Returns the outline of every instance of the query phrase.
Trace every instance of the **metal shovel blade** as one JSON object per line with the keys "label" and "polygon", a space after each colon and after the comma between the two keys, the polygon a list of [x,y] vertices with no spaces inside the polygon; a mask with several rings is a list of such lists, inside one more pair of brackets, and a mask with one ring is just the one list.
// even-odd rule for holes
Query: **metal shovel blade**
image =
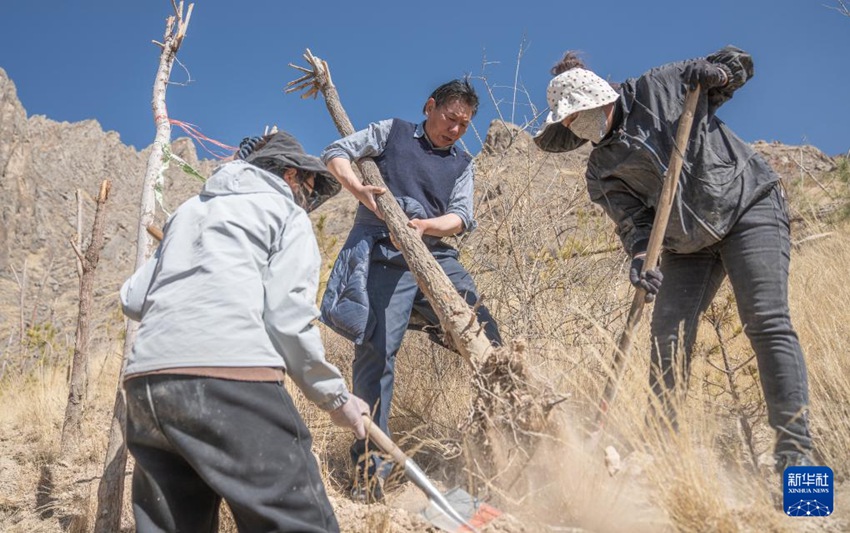
{"label": "metal shovel blade", "polygon": [[409,459],[405,463],[405,475],[419,488],[425,493],[429,500],[428,506],[422,511],[422,515],[433,525],[444,531],[451,532],[466,532],[477,533],[478,529],[501,514],[497,509],[482,503],[465,491],[457,487],[444,494],[439,491],[425,475],[416,463]]}
{"label": "metal shovel blade", "polygon": [[458,488],[452,490],[447,495],[443,495],[415,462],[402,451],[365,413],[362,418],[368,436],[380,449],[391,456],[396,463],[404,466],[404,475],[428,497],[429,503],[423,514],[432,524],[445,531],[478,533],[477,529],[501,514],[498,510],[485,504],[479,504],[477,500],[464,491]]}

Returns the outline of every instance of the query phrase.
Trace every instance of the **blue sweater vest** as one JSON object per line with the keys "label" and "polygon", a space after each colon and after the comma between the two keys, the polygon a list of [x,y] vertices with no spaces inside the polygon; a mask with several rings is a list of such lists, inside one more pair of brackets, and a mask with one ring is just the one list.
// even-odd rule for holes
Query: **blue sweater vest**
{"label": "blue sweater vest", "polygon": [[456,182],[471,161],[471,155],[457,148],[446,150],[433,149],[424,135],[418,139],[413,136],[417,125],[400,119],[394,119],[383,153],[374,159],[389,190],[397,197],[409,196],[421,203],[429,219],[445,215]]}

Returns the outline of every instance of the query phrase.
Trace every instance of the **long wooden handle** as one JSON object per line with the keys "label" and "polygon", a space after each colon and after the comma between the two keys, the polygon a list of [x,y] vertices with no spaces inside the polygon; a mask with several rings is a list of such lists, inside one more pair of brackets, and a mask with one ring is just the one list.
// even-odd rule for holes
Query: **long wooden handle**
{"label": "long wooden handle", "polygon": [[[674,200],[688,142],[701,89],[698,86],[687,93],[683,110],[676,133],[675,148],[671,155],[654,219],[642,272],[653,269],[657,265]],[[646,291],[638,287],[634,296],[624,330],[619,339],[611,371],[605,385],[596,421],[597,431],[601,430],[604,426],[609,408],[615,398],[624,371],[626,358],[630,355],[635,330],[640,320],[645,301]]]}
{"label": "long wooden handle", "polygon": [[686,150],[692,127],[700,92],[699,85],[694,89],[688,91],[685,100],[684,109],[678,125],[676,140],[676,147],[671,155],[654,220],[643,269],[643,273],[656,267],[660,256],[663,242],[676,193]]}
{"label": "long wooden handle", "polygon": [[380,449],[391,456],[397,464],[403,466],[409,458],[380,428],[368,415],[362,415],[363,422],[369,437]]}

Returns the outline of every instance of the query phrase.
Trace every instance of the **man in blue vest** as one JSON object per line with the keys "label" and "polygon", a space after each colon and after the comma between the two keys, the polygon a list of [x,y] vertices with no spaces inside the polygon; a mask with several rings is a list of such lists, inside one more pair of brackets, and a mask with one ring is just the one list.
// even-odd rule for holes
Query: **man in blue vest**
{"label": "man in blue vest", "polygon": [[[439,323],[430,305],[417,285],[402,254],[391,241],[389,230],[378,213],[375,197],[385,192],[383,188],[362,184],[353,171],[351,162],[364,158],[374,158],[386,184],[410,219],[409,226],[416,230],[458,291],[473,306],[479,297],[471,276],[458,260],[458,252],[440,239],[473,230],[476,225],[473,216],[473,182],[474,168],[472,156],[454,145],[466,131],[478,107],[478,96],[467,79],[450,81],[435,89],[424,105],[425,121],[417,124],[398,119],[383,120],[333,143],[320,155],[333,176],[360,201],[352,230],[334,266],[321,306],[321,320],[334,330],[355,343],[353,370],[353,392],[369,404],[376,422],[386,433],[393,390],[395,360],[413,310],[435,325]],[[359,468],[353,496],[378,499],[382,497],[381,483],[388,474],[388,466],[375,457],[365,457],[365,440],[357,440],[351,448],[352,459]],[[481,304],[477,309],[477,315],[493,345],[502,344],[498,328],[488,309]],[[370,483],[358,483],[361,473]]]}

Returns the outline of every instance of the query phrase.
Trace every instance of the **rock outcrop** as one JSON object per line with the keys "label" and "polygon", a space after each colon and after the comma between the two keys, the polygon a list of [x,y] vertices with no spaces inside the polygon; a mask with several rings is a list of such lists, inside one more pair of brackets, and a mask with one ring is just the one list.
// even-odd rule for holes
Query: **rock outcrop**
{"label": "rock outcrop", "polygon": [[[121,282],[133,269],[139,199],[149,148],[140,152],[123,144],[117,132],[105,132],[95,119],[74,123],[53,121],[43,116],[28,117],[18,98],[14,84],[0,68],[0,338],[19,337],[22,315],[25,329],[48,322],[58,335],[74,335],[78,282],[74,253],[69,243],[77,231],[77,190],[82,196],[80,219],[84,246],[89,238],[95,209],[94,198],[103,179],[113,180],[105,224],[105,244],[97,274],[96,307],[102,310],[117,306],[117,292]],[[164,205],[172,209],[199,189],[200,182],[177,170],[169,169],[164,184]],[[189,139],[179,139],[171,146],[174,152],[204,174],[211,171],[216,162],[198,160],[194,145]],[[95,313],[102,318],[110,313]]]}

